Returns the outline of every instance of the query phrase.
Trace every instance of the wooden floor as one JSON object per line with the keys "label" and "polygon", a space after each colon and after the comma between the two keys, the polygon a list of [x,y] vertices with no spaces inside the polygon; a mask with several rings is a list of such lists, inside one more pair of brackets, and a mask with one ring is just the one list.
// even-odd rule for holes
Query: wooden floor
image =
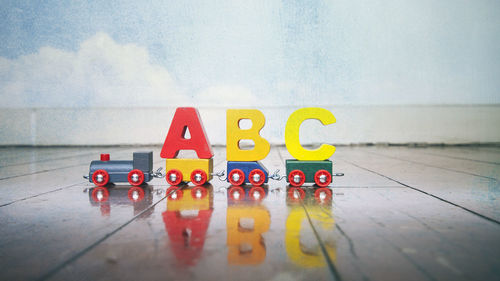
{"label": "wooden floor", "polygon": [[[154,179],[148,187],[138,190],[122,184],[104,191],[97,189],[82,178],[88,171],[90,161],[98,158],[100,153],[109,152],[112,159],[131,159],[132,151],[150,149],[154,151],[155,167],[164,167],[164,160],[159,158],[160,147],[143,148],[94,147],[90,148],[0,148],[0,280],[253,280],[500,280],[500,147],[411,148],[403,147],[339,147],[332,158],[335,172],[343,172],[346,176],[334,178],[332,198],[313,187],[304,188],[304,199],[300,191],[290,191],[285,181],[271,181],[261,194],[247,186],[240,194],[226,183],[215,178],[205,191],[193,191],[192,185],[170,188],[164,179]],[[284,147],[273,147],[270,154],[263,162],[269,170],[284,169],[284,160],[291,157]],[[225,170],[225,149],[215,148],[214,171]]]}

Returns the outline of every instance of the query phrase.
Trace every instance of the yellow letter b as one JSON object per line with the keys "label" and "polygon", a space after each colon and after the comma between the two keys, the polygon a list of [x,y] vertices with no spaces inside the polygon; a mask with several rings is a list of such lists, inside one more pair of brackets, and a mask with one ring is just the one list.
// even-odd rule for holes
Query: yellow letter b
{"label": "yellow letter b", "polygon": [[[226,155],[227,161],[257,161],[265,158],[268,154],[270,150],[270,145],[268,141],[260,136],[259,132],[263,127],[265,123],[265,117],[261,111],[254,109],[227,109],[227,123],[226,132],[227,136],[226,147]],[[239,145],[241,140],[252,140],[255,145],[253,149],[249,150],[242,150]],[[240,129],[239,122],[243,119],[250,119],[252,122],[252,127],[249,129]]]}

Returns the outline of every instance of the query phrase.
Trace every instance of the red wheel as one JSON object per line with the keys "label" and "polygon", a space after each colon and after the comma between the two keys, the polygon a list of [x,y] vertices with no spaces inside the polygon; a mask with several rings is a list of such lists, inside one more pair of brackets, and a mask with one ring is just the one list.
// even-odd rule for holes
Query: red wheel
{"label": "red wheel", "polygon": [[92,180],[94,184],[100,187],[105,186],[109,181],[109,176],[108,172],[102,169],[99,169],[94,172],[92,176]]}
{"label": "red wheel", "polygon": [[305,173],[300,170],[294,170],[290,172],[288,176],[288,180],[290,184],[291,185],[297,187],[302,186],[305,182]]}
{"label": "red wheel", "polygon": [[198,186],[205,184],[207,180],[207,173],[203,170],[199,169],[195,169],[191,174],[191,176],[190,178],[192,183]]}
{"label": "red wheel", "polygon": [[128,173],[128,181],[131,185],[136,186],[138,186],[144,183],[144,174],[141,170],[137,169],[134,169]]}
{"label": "red wheel", "polygon": [[249,173],[248,180],[252,185],[257,186],[261,186],[265,181],[265,174],[262,170],[258,169],[254,169]]}
{"label": "red wheel", "polygon": [[319,170],[315,173],[314,180],[317,185],[321,187],[325,187],[329,185],[330,184],[332,179],[331,175],[328,171],[324,170]]}
{"label": "red wheel", "polygon": [[205,198],[207,194],[207,190],[203,187],[197,186],[191,190],[191,195],[193,199],[197,199],[197,200]]}
{"label": "red wheel", "polygon": [[242,170],[238,169],[234,169],[229,173],[228,178],[229,181],[232,185],[239,186],[243,184],[245,179],[245,176]]}
{"label": "red wheel", "polygon": [[180,188],[173,186],[169,188],[168,188],[166,192],[167,200],[171,201],[172,200],[180,200],[183,196],[183,192]]}
{"label": "red wheel", "polygon": [[133,186],[135,187],[131,187],[128,192],[128,197],[131,202],[138,202],[143,200],[145,194],[143,189],[139,187]]}
{"label": "red wheel", "polygon": [[293,187],[289,189],[288,194],[288,198],[292,201],[298,202],[299,201],[304,200],[305,196],[305,192],[303,189],[295,187]]}
{"label": "red wheel", "polygon": [[180,184],[182,181],[182,174],[179,170],[175,169],[171,169],[173,170],[169,170],[166,175],[166,180],[169,184],[174,186]]}
{"label": "red wheel", "polygon": [[229,197],[234,201],[242,201],[245,197],[245,192],[243,188],[239,186],[231,186],[228,192],[229,193]]}
{"label": "red wheel", "polygon": [[328,188],[323,187],[317,189],[314,194],[316,201],[321,204],[327,202],[331,200],[332,196],[332,191]]}
{"label": "red wheel", "polygon": [[249,196],[252,200],[256,201],[260,201],[264,199],[265,195],[265,191],[264,188],[260,187],[261,186],[257,186],[252,188],[251,188],[249,192]]}
{"label": "red wheel", "polygon": [[96,187],[98,188],[94,188],[92,192],[92,198],[94,201],[95,202],[105,202],[108,200],[109,196],[109,192],[106,188],[102,187]]}

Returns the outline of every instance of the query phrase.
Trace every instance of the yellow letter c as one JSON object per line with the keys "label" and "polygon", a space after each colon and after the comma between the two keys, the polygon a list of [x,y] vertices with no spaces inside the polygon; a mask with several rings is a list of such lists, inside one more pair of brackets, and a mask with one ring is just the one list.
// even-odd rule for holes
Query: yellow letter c
{"label": "yellow letter c", "polygon": [[315,119],[320,121],[324,125],[328,125],[336,122],[334,115],[326,109],[309,107],[311,108],[303,108],[297,110],[291,114],[286,124],[285,133],[285,142],[287,149],[292,156],[298,160],[324,160],[329,158],[336,150],[335,146],[323,144],[317,150],[307,150],[301,146],[299,138],[299,130],[302,122],[308,119]]}

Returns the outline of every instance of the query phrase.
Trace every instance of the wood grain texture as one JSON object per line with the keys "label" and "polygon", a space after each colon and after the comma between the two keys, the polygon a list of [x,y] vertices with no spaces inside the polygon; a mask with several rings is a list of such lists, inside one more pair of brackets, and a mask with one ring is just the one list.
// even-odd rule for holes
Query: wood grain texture
{"label": "wood grain texture", "polygon": [[[497,280],[500,273],[500,224],[496,222],[499,209],[497,200],[498,186],[496,182],[500,154],[498,148],[392,148],[388,147],[366,148],[340,147],[331,159],[335,172],[343,172],[346,176],[333,178],[332,199],[317,196],[317,187],[303,187],[304,199],[295,199],[285,181],[270,180],[259,194],[249,184],[242,187],[244,197],[238,201],[229,196],[230,184],[215,178],[202,191],[190,184],[171,189],[164,179],[155,179],[145,188],[143,197],[134,201],[128,186],[118,186],[109,190],[109,197],[104,201],[95,200],[93,186],[80,177],[87,172],[89,161],[110,148],[15,148],[0,155],[2,166],[8,167],[17,177],[1,180],[0,233],[2,280],[137,279],[204,280],[445,280]],[[272,147],[269,156],[261,162],[272,172],[277,169],[285,170],[285,159],[291,158],[284,147]],[[214,151],[214,172],[226,169],[225,149],[218,146]],[[129,159],[132,151],[145,148],[116,148],[111,157]],[[155,168],[165,163],[158,156],[160,147],[153,147]]]}

